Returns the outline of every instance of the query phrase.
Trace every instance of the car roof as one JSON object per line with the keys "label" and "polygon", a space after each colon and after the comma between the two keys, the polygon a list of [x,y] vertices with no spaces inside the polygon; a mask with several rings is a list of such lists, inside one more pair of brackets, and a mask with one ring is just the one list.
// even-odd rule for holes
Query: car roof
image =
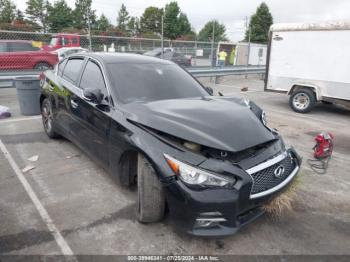
{"label": "car roof", "polygon": [[98,60],[107,64],[123,64],[127,63],[140,64],[163,64],[168,65],[173,64],[173,63],[166,60],[162,60],[158,58],[136,54],[118,53],[97,52],[95,53],[85,53],[80,55],[82,55],[94,58]]}

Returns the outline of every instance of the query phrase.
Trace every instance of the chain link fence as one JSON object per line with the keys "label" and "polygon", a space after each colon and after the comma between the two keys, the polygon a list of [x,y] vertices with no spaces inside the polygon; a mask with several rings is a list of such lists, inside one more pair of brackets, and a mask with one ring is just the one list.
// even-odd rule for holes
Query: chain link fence
{"label": "chain link fence", "polygon": [[[61,59],[65,56],[77,51],[82,48],[86,51],[101,52],[118,52],[142,54],[156,49],[160,50],[162,44],[160,39],[135,38],[111,36],[91,35],[68,34],[64,33],[55,34],[51,33],[28,32],[8,31],[0,30],[0,74],[6,74],[6,72],[15,71],[45,70],[47,68],[51,68]],[[212,66],[212,53],[216,57],[216,51],[217,43],[193,41],[179,41],[163,40],[163,46],[166,51],[170,50],[177,53],[191,61],[190,66]]]}

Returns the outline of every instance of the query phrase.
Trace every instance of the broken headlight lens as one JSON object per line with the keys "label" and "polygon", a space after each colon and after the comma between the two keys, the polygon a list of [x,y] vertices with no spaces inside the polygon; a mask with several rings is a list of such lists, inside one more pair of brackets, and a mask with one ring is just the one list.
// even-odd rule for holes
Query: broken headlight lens
{"label": "broken headlight lens", "polygon": [[226,177],[214,174],[209,172],[192,166],[184,163],[173,158],[168,155],[164,154],[166,160],[170,167],[177,176],[186,184],[191,186],[210,187],[219,187],[230,188],[235,184],[236,180],[234,177]]}

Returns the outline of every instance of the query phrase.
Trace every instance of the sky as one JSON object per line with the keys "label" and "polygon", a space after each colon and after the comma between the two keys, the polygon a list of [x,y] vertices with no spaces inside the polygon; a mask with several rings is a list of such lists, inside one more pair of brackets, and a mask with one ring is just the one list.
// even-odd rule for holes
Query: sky
{"label": "sky", "polygon": [[[245,23],[245,19],[253,14],[262,0],[177,0],[182,12],[186,13],[191,24],[197,32],[203,27],[206,22],[213,19],[217,19],[221,23],[225,24],[227,31],[226,35],[232,41],[238,41],[244,39]],[[305,22],[313,22],[329,20],[350,19],[350,0],[265,0],[270,9],[274,19],[274,23]],[[117,14],[122,3],[126,5],[128,12],[133,16],[141,16],[145,8],[149,6],[163,7],[171,0],[93,0],[93,7],[99,16],[102,12],[110,19],[111,24],[116,24]],[[25,10],[25,0],[12,0],[21,10]],[[75,0],[66,0],[69,6],[74,7]],[[53,0],[48,1],[53,2]]]}

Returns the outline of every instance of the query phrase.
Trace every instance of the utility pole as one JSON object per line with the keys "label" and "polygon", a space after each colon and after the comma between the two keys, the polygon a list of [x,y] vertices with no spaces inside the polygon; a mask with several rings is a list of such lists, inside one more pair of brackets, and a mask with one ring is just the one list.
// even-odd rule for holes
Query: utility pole
{"label": "utility pole", "polygon": [[[251,35],[250,20],[248,23],[248,18],[246,15],[246,27],[248,34],[248,45],[247,56],[246,67],[250,66],[249,65],[250,54],[251,42]],[[246,72],[245,78],[249,77],[248,76],[248,75]]]}
{"label": "utility pole", "polygon": [[195,50],[194,55],[195,59],[194,60],[194,66],[198,65],[197,64],[197,47],[198,49],[197,44],[197,35],[196,33],[195,40],[195,48],[194,52]]}
{"label": "utility pole", "polygon": [[248,23],[248,17],[246,17],[246,27],[248,31],[248,43],[247,58],[247,67],[249,64],[250,53],[251,43],[251,35],[250,20]]}
{"label": "utility pole", "polygon": [[165,58],[164,57],[164,15],[162,15],[161,24],[161,59]]}
{"label": "utility pole", "polygon": [[88,9],[87,7],[87,16],[88,28],[88,32],[89,38],[88,36],[89,42],[89,51],[92,51],[92,45],[91,32],[90,17],[89,7]]}
{"label": "utility pole", "polygon": [[212,66],[216,66],[214,64],[214,47],[215,31],[215,20],[213,20],[213,25],[212,36],[211,51],[211,61],[212,59],[211,64]]}

